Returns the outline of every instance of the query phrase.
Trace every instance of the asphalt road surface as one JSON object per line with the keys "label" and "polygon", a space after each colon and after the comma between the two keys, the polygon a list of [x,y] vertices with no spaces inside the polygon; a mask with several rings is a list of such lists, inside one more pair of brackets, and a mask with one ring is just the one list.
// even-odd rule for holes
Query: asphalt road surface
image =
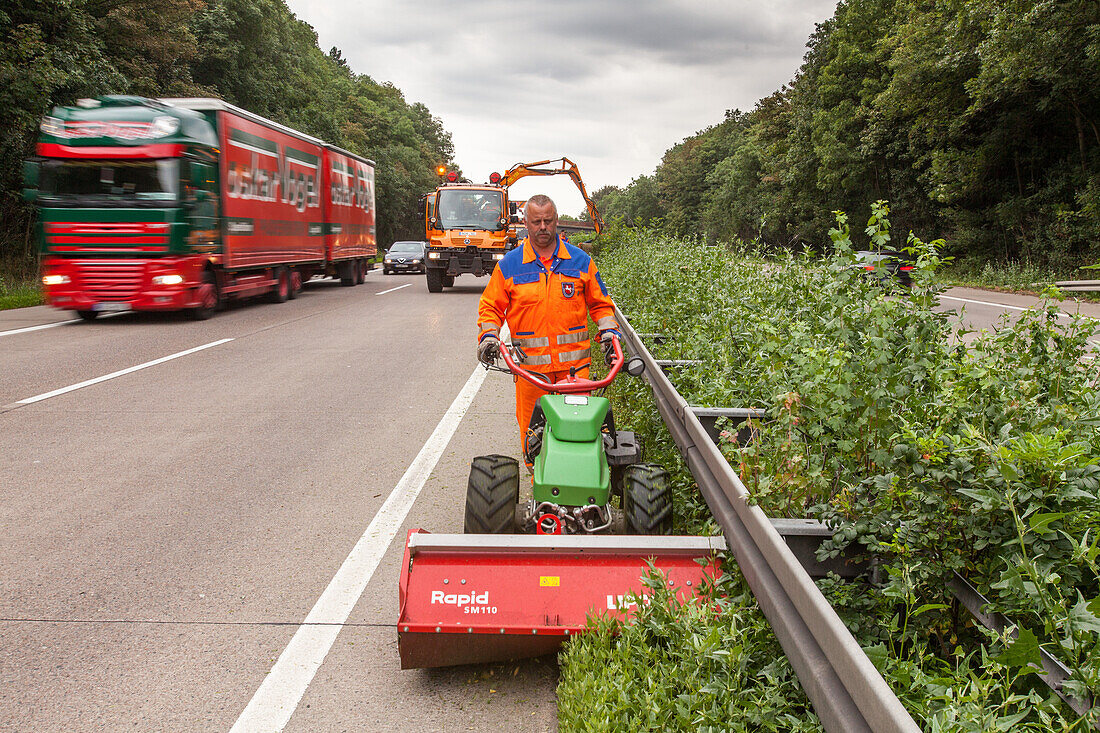
{"label": "asphalt road surface", "polygon": [[[384,277],[376,270],[360,288],[319,281],[290,303],[239,305],[199,324],[179,315],[126,314],[84,324],[45,306],[0,313],[0,731],[168,730],[324,730],[548,730],[556,727],[554,658],[499,665],[401,672],[396,650],[397,581],[404,534],[412,527],[459,532],[469,459],[486,452],[517,454],[510,378],[476,369],[473,354],[476,301],[487,279],[464,276],[442,294],[428,295],[422,277]],[[955,288],[942,301],[976,327],[993,327],[1003,313],[1014,317],[1035,298]],[[1100,305],[1086,304],[1081,312],[1100,317]]]}
{"label": "asphalt road surface", "polygon": [[[436,730],[547,730],[556,726],[554,658],[493,666],[400,672],[396,647],[397,583],[404,536],[409,527],[460,533],[468,461],[476,454],[517,452],[511,379],[491,372],[479,388],[410,510],[390,534],[364,538],[382,557],[342,624],[333,605],[315,610],[327,588],[475,371],[474,347],[476,302],[487,279],[464,276],[442,294],[427,294],[423,278],[375,273],[356,289],[322,281],[310,285],[297,301],[234,307],[198,324],[178,315],[123,315],[88,323],[68,321],[72,314],[41,307],[0,313],[0,731],[165,730],[246,730],[288,715],[287,731]],[[336,638],[303,638],[288,666],[293,669],[323,660],[306,687],[293,673],[276,695],[256,696],[263,682],[313,610]],[[31,399],[177,354],[175,358],[36,401]]]}

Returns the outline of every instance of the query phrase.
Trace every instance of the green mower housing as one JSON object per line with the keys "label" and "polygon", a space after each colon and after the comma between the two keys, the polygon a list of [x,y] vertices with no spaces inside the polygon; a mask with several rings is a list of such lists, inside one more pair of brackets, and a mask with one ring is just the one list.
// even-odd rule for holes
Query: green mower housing
{"label": "green mower housing", "polygon": [[550,502],[564,506],[604,505],[608,503],[611,486],[611,477],[601,430],[610,408],[609,400],[599,396],[547,394],[538,401],[546,420],[542,448],[534,462],[533,471],[533,497],[536,502]]}

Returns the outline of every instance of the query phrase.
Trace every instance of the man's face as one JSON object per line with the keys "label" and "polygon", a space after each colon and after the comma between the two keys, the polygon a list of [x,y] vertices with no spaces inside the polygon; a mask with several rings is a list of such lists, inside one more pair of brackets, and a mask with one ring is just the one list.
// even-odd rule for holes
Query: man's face
{"label": "man's face", "polygon": [[556,240],[558,216],[553,204],[539,205],[528,204],[525,216],[525,223],[529,237],[534,245],[541,248],[547,248]]}

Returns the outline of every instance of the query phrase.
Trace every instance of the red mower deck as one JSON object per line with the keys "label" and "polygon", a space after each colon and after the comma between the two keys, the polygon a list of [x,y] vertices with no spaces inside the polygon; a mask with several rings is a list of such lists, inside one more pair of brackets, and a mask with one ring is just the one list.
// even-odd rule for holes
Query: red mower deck
{"label": "red mower deck", "polygon": [[716,554],[727,550],[723,537],[571,535],[476,535],[432,534],[416,528],[409,533],[400,577],[398,638],[402,669],[470,664],[537,656],[555,652],[567,637],[584,631],[590,616],[604,614],[622,618],[629,612],[631,594],[649,594],[642,582],[650,561],[661,571],[681,602],[692,599],[707,577],[716,578],[720,572]]}

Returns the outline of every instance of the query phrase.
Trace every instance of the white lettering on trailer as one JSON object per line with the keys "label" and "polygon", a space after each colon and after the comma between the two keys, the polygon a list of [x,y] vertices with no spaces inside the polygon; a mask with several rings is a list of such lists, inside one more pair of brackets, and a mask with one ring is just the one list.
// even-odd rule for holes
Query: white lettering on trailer
{"label": "white lettering on trailer", "polygon": [[292,170],[282,145],[278,146],[279,154],[275,156],[263,150],[264,157],[275,157],[277,170],[273,171],[261,167],[260,156],[261,150],[233,141],[233,145],[250,150],[252,154],[249,166],[239,168],[236,164],[230,163],[227,179],[227,197],[266,202],[279,202],[293,206],[298,212],[303,212],[308,208],[320,207],[320,197],[317,186],[316,166],[301,161],[293,156],[288,157],[296,165],[312,169],[314,173],[306,174]]}

